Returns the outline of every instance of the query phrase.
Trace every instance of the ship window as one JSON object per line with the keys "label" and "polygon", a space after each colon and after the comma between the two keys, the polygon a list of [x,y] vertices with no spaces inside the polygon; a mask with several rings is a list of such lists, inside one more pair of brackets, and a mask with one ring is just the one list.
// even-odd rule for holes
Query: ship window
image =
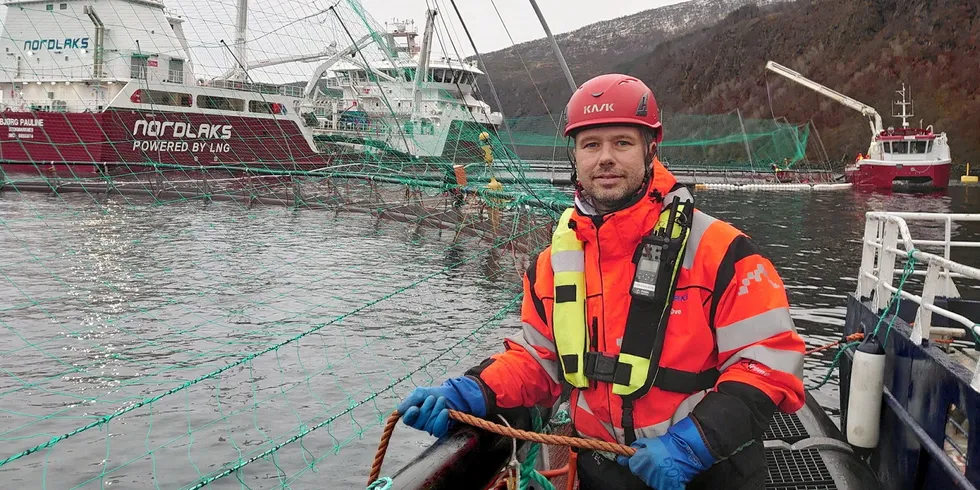
{"label": "ship window", "polygon": [[67,4],[65,3],[61,3],[60,5],[60,9],[62,10],[66,10],[67,8]]}
{"label": "ship window", "polygon": [[191,107],[192,103],[192,96],[186,93],[170,92],[166,91],[143,89],[139,89],[134,94],[132,100],[137,103],[144,104]]}
{"label": "ship window", "polygon": [[885,153],[891,153],[892,151],[890,142],[881,142],[882,151]]}
{"label": "ship window", "polygon": [[932,153],[933,143],[932,141],[927,141],[927,144],[925,153]]}
{"label": "ship window", "polygon": [[53,11],[54,9],[54,5],[52,4],[47,4],[46,6],[46,10],[49,11]]}
{"label": "ship window", "polygon": [[279,114],[283,113],[282,109],[284,105],[276,103],[258,100],[249,100],[249,112],[268,114]]}
{"label": "ship window", "polygon": [[131,58],[131,72],[130,77],[134,79],[146,79],[147,73],[147,57],[144,55],[138,55],[134,54]]}
{"label": "ship window", "polygon": [[927,141],[915,141],[910,143],[912,148],[912,153],[921,154],[926,153],[926,149]]}
{"label": "ship window", "polygon": [[898,142],[893,142],[892,147],[893,145],[893,153],[898,154],[908,154],[908,142],[904,141]]}
{"label": "ship window", "polygon": [[240,99],[202,95],[197,96],[197,103],[199,107],[206,109],[211,109],[235,111],[244,111],[244,100]]}
{"label": "ship window", "polygon": [[170,59],[169,62],[168,76],[167,81],[174,83],[183,83],[184,79],[184,60],[180,59]]}

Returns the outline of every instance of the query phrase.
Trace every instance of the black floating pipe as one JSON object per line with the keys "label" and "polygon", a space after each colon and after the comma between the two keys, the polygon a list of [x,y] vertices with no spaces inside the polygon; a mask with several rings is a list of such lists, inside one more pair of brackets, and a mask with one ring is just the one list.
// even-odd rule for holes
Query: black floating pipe
{"label": "black floating pipe", "polygon": [[[465,488],[482,489],[488,486],[510,460],[513,448],[513,440],[463,424],[459,424],[450,432],[396,472],[392,477],[392,490],[445,490]],[[513,427],[527,430],[531,429],[531,419],[529,411],[524,409],[507,414],[508,421]],[[518,448],[522,447],[519,440]],[[401,429],[404,424],[399,423]]]}

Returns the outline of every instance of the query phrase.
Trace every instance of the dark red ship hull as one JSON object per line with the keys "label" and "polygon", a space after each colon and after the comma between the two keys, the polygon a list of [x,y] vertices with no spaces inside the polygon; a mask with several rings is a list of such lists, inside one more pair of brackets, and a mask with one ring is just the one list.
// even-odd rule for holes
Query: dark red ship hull
{"label": "dark red ship hull", "polygon": [[28,112],[0,112],[0,162],[7,171],[49,172],[84,175],[121,165],[138,167],[142,164],[157,164],[187,166],[229,165],[283,169],[302,169],[321,168],[330,164],[334,156],[315,151],[297,123],[289,118],[266,118],[158,111],[110,110],[96,113]]}
{"label": "dark red ship hull", "polygon": [[871,164],[863,162],[858,165],[845,170],[845,175],[855,188],[866,190],[899,190],[904,188],[928,190],[945,190],[948,186],[951,170],[951,164],[947,163],[933,164]]}

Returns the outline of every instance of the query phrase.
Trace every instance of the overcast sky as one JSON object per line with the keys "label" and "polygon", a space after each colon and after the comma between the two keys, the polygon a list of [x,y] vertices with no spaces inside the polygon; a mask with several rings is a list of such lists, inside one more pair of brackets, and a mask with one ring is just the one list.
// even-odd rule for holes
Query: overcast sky
{"label": "overcast sky", "polygon": [[[544,32],[534,12],[529,0],[479,0],[456,0],[456,4],[481,52],[493,51],[510,46],[511,42],[494,8],[494,3],[516,44],[545,36]],[[553,34],[567,32],[589,24],[671,4],[679,3],[683,0],[536,0]],[[377,21],[383,23],[394,17],[417,19],[419,31],[423,29],[423,21],[426,8],[426,0],[360,0]],[[438,4],[448,20],[452,20],[465,44],[465,34],[458,26],[457,16],[448,0],[439,0]]]}
{"label": "overcast sky", "polygon": [[[387,21],[413,19],[420,38],[424,29],[426,9],[434,6],[440,11],[432,50],[436,55],[471,56],[473,52],[449,0],[360,0],[368,15],[362,19],[351,6],[359,0],[248,0],[248,59],[252,62],[290,55],[319,53],[332,43],[344,48],[367,32],[365,21],[375,29],[383,30]],[[168,10],[183,17],[183,27],[190,46],[195,70],[199,77],[217,76],[235,64],[230,50],[218,41],[223,40],[232,45],[235,35],[235,16],[238,0],[163,0]],[[545,36],[529,0],[456,0],[456,4],[480,52],[496,51],[518,43]],[[675,3],[683,0],[536,0],[554,34],[568,32],[589,24]],[[309,76],[313,65],[307,62],[282,65],[251,71],[254,78],[273,82],[289,82]],[[58,8],[52,12],[59,27],[38,27],[38,32],[21,35],[43,38],[77,36],[76,30],[90,24],[86,18],[67,18]],[[113,35],[138,39],[150,34],[151,29],[136,22],[130,25],[106,25]],[[36,10],[35,18],[49,18],[44,3],[32,3],[25,7]],[[127,6],[120,4],[120,8],[138,9],[139,1]],[[327,8],[338,4],[337,15]],[[0,14],[5,15],[7,8],[0,6]],[[352,31],[348,36],[344,27]]]}

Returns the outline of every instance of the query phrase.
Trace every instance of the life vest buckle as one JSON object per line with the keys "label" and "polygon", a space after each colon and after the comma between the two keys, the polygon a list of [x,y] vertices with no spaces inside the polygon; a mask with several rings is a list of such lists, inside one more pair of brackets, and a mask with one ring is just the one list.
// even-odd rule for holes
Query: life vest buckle
{"label": "life vest buckle", "polygon": [[592,351],[585,353],[585,365],[584,373],[589,378],[597,381],[611,383],[613,379],[618,361],[617,357],[607,356],[599,352]]}
{"label": "life vest buckle", "polygon": [[597,381],[611,383],[628,385],[632,366],[628,364],[620,362],[617,356],[609,356],[596,351],[585,352],[584,359],[584,373],[587,378]]}

